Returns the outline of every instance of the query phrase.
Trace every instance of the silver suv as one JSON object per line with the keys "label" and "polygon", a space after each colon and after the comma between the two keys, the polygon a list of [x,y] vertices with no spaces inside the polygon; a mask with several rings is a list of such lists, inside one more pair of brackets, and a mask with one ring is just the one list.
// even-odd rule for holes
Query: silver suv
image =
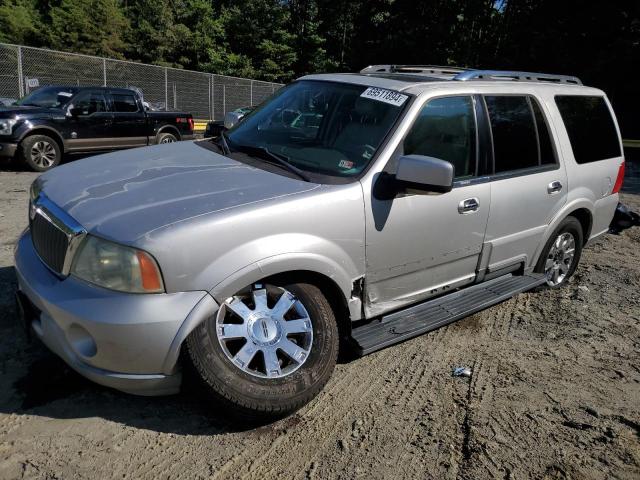
{"label": "silver suv", "polygon": [[98,383],[143,396],[178,392],[184,371],[193,373],[228,410],[250,417],[276,417],[294,411],[312,399],[330,378],[341,346],[366,354],[437,328],[537,286],[560,287],[574,273],[584,246],[606,232],[617,204],[624,172],[621,142],[614,114],[603,91],[583,86],[577,78],[529,73],[385,65],[369,67],[358,74],[309,75],[289,84],[218,139],[169,144],[99,156],[54,169],[38,178],[31,187],[30,226],[20,240],[14,257],[19,281],[18,304],[28,328],[79,373]]}

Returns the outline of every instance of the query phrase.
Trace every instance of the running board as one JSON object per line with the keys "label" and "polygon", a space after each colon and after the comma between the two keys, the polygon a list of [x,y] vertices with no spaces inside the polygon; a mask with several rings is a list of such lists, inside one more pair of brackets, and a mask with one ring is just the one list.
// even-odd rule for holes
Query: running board
{"label": "running board", "polygon": [[508,274],[413,306],[384,316],[380,319],[353,329],[351,338],[355,341],[357,354],[365,355],[436,329],[511,298],[517,294],[529,290],[545,283],[545,276],[541,274],[528,274],[515,276]]}

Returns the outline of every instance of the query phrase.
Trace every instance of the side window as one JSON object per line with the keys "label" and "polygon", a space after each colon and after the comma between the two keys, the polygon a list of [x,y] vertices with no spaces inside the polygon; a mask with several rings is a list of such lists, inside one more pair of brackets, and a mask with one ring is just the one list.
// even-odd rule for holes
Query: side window
{"label": "side window", "polygon": [[539,162],[538,144],[535,121],[529,101],[526,96],[484,96],[485,102],[487,107],[493,140],[494,166],[494,172],[498,173],[538,166]]}
{"label": "side window", "polygon": [[137,102],[134,95],[130,94],[112,94],[113,104],[114,112],[127,113],[135,112],[139,111]]}
{"label": "side window", "polygon": [[576,162],[582,164],[621,156],[620,145],[618,135],[612,115],[603,97],[595,96],[574,96],[556,96],[555,100],[566,128]]}
{"label": "side window", "polygon": [[453,164],[455,178],[461,178],[475,175],[476,169],[476,126],[473,101],[471,97],[461,96],[435,99],[428,102],[423,108],[404,141],[404,155],[412,154],[429,156],[445,160]]}
{"label": "side window", "polygon": [[103,112],[107,111],[105,97],[101,93],[93,92],[86,92],[78,96],[78,98],[74,99],[73,106],[78,115],[90,115],[94,113]]}

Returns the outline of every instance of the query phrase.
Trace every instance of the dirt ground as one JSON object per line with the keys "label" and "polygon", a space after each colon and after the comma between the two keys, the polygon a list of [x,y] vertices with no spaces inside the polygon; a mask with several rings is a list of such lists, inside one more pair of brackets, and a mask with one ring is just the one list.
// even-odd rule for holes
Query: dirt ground
{"label": "dirt ground", "polygon": [[[27,344],[19,330],[12,298],[16,282],[12,254],[17,237],[27,223],[28,186],[36,174],[4,170],[0,174],[0,478],[100,478],[324,478],[423,478],[446,479],[521,478],[640,479],[640,228],[613,235],[585,251],[579,271],[564,289],[523,294],[505,303],[414,340],[338,366],[327,388],[306,408],[284,421],[252,430],[242,430],[225,420],[224,412],[214,411],[202,397],[189,393],[163,398],[140,398],[99,387],[78,376],[38,343]],[[452,367],[471,366],[472,378],[452,378]],[[623,201],[640,212],[640,195],[626,194]]]}

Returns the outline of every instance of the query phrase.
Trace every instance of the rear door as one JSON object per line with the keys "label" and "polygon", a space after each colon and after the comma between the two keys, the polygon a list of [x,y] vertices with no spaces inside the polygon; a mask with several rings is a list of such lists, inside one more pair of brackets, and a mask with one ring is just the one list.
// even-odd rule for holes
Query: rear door
{"label": "rear door", "polygon": [[109,137],[113,116],[108,109],[108,104],[102,91],[83,91],[74,98],[68,108],[68,113],[66,119],[66,150],[71,151],[79,151],[98,150],[107,148],[110,143]]}
{"label": "rear door", "polygon": [[147,129],[146,114],[141,103],[133,92],[118,92],[110,92],[110,99],[114,117],[112,130],[113,142],[113,147],[131,147],[147,145],[148,140],[147,135]]}
{"label": "rear door", "polygon": [[488,121],[488,136],[492,146],[491,185],[491,201],[489,219],[487,227],[485,252],[481,268],[488,267],[488,272],[494,272],[522,262],[529,265],[550,221],[567,201],[567,176],[564,164],[559,162],[549,122],[542,103],[532,95],[498,95],[484,95],[483,104]]}

